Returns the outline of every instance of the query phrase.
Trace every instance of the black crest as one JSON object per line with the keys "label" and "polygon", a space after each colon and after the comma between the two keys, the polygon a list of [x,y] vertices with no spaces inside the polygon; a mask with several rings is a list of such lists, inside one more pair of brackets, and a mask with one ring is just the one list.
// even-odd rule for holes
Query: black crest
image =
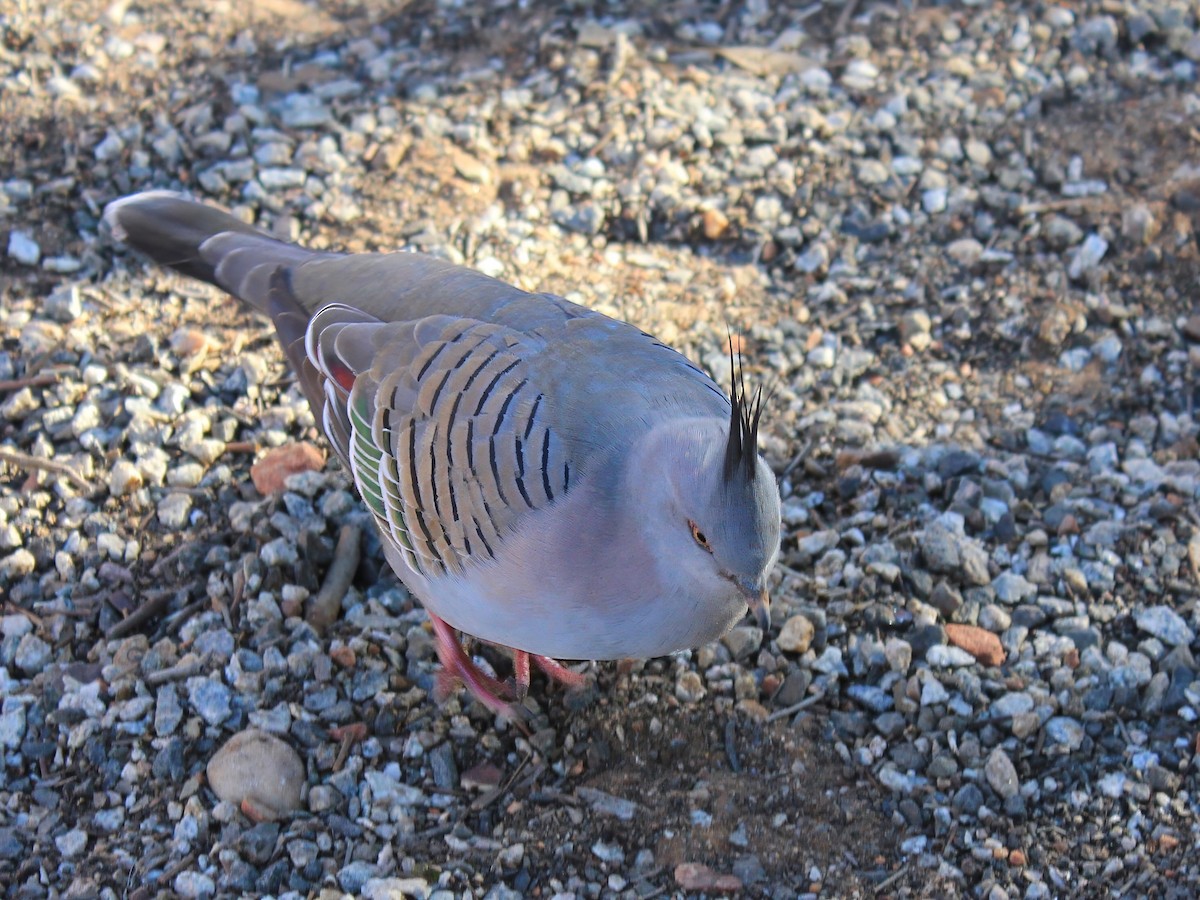
{"label": "black crest", "polygon": [[759,424],[764,400],[762,385],[758,385],[751,396],[747,394],[740,351],[735,356],[732,337],[729,341],[732,377],[731,396],[731,417],[723,471],[725,482],[731,484],[738,478],[750,481],[755,477],[757,464],[757,441]]}

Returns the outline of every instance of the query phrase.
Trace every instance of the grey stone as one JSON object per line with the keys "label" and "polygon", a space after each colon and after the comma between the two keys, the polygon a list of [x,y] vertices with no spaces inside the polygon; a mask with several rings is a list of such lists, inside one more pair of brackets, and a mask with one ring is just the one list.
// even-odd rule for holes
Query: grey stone
{"label": "grey stone", "polygon": [[0,747],[14,750],[20,747],[22,741],[25,736],[27,724],[27,717],[24,703],[19,698],[5,697],[3,705],[3,711],[0,715]]}
{"label": "grey stone", "polygon": [[1045,725],[1045,731],[1047,738],[1051,743],[1061,746],[1071,753],[1080,748],[1085,734],[1082,724],[1074,718],[1063,716],[1057,716],[1048,720]]}
{"label": "grey stone", "polygon": [[755,626],[737,626],[729,631],[722,639],[722,643],[727,647],[733,659],[738,660],[746,658],[763,644],[763,631]]}
{"label": "grey stone", "polygon": [[160,737],[165,737],[173,734],[182,720],[183,710],[178,698],[178,694],[174,684],[169,683],[159,688],[156,698],[156,704],[154,724],[156,734]]}
{"label": "grey stone", "polygon": [[984,796],[978,786],[972,783],[966,783],[955,794],[951,802],[953,807],[961,813],[971,815],[975,815],[984,804]]}
{"label": "grey stone", "polygon": [[1008,718],[1033,710],[1035,704],[1033,698],[1026,692],[1009,692],[996,699],[991,705],[990,710],[993,717]]}
{"label": "grey stone", "polygon": [[1020,782],[1015,768],[1011,760],[1002,748],[996,747],[989,755],[985,765],[985,775],[990,786],[1002,798],[1006,800],[1017,795],[1020,788]]}
{"label": "grey stone", "polygon": [[70,284],[61,287],[52,292],[45,302],[45,311],[48,316],[56,321],[66,323],[74,321],[82,315],[82,300],[78,285]]}
{"label": "grey stone", "polygon": [[617,843],[606,843],[602,841],[597,841],[591,848],[592,854],[602,861],[615,864],[623,863],[625,858],[625,852]]}
{"label": "grey stone", "polygon": [[961,238],[950,243],[946,249],[947,255],[956,263],[965,268],[969,268],[973,266],[979,261],[984,249],[982,244],[973,238]]}
{"label": "grey stone", "polygon": [[963,604],[963,598],[960,592],[943,581],[939,581],[935,586],[928,602],[933,606],[947,619],[951,619]]}
{"label": "grey stone", "polygon": [[52,658],[52,648],[48,643],[34,633],[27,633],[21,638],[12,660],[19,670],[31,676],[39,674],[49,663]]}
{"label": "grey stone", "polygon": [[174,889],[179,896],[190,898],[205,898],[213,896],[216,889],[216,885],[212,878],[205,874],[190,870],[185,870],[177,875],[173,882]]}
{"label": "grey stone", "polygon": [[88,834],[81,829],[76,828],[70,830],[55,838],[55,846],[65,859],[71,859],[78,857],[86,849],[88,842]]}
{"label": "grey stone", "polygon": [[890,710],[893,706],[893,700],[889,693],[874,685],[852,684],[846,688],[846,694],[854,701],[874,712],[880,713]]}
{"label": "grey stone", "polygon": [[25,231],[18,229],[13,229],[9,234],[7,253],[10,258],[23,265],[30,266],[36,266],[41,258],[41,249],[36,240]]}
{"label": "grey stone", "polygon": [[1133,616],[1139,629],[1152,635],[1170,646],[1189,645],[1195,640],[1195,632],[1177,612],[1167,606],[1158,605],[1136,609]]}
{"label": "grey stone", "polygon": [[232,713],[232,693],[226,685],[219,681],[206,678],[193,678],[188,681],[189,702],[202,719],[210,725],[218,725],[225,721]]}
{"label": "grey stone", "polygon": [[167,495],[159,502],[157,511],[159,521],[166,529],[177,530],[182,529],[186,523],[194,501],[190,495],[182,493],[172,493]]}
{"label": "grey stone", "polygon": [[1006,570],[992,580],[991,585],[996,597],[1000,602],[1010,605],[1016,605],[1031,597],[1035,596],[1037,592],[1037,587],[1021,575]]}
{"label": "grey stone", "polygon": [[576,794],[594,810],[604,814],[613,816],[623,821],[632,821],[638,809],[638,805],[633,801],[612,795],[590,787],[582,786],[576,790]]}
{"label": "grey stone", "polygon": [[1071,35],[1071,45],[1082,53],[1090,55],[1102,55],[1113,51],[1116,47],[1119,36],[1119,28],[1113,16],[1101,15],[1091,17],[1079,25]]}
{"label": "grey stone", "polygon": [[361,892],[366,882],[378,875],[378,870],[375,865],[360,860],[356,860],[341,868],[337,873],[337,881],[342,890],[348,893],[357,894]]}
{"label": "grey stone", "polygon": [[236,845],[241,855],[249,861],[258,865],[264,865],[269,862],[275,851],[280,832],[280,826],[273,822],[261,822],[247,829],[238,837]]}

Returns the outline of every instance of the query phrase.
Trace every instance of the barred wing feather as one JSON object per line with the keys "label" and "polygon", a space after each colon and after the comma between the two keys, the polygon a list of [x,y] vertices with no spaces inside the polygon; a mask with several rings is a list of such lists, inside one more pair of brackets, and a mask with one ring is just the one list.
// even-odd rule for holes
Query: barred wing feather
{"label": "barred wing feather", "polygon": [[355,308],[333,305],[317,311],[308,329],[305,351],[324,382],[323,426],[385,535],[391,538],[409,567],[428,578],[492,558],[505,535],[519,527],[521,517],[550,504],[569,489],[572,468],[567,449],[554,431],[552,401],[539,383],[538,354],[546,347],[543,339],[499,325],[447,316],[432,316],[412,322],[382,322]]}

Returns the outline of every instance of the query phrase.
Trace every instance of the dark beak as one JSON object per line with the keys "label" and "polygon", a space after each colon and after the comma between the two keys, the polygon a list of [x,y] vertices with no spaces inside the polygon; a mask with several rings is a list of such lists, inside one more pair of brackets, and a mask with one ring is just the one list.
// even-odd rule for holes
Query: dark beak
{"label": "dark beak", "polygon": [[763,631],[764,636],[769,632],[771,623],[770,606],[770,598],[766,587],[747,583],[739,581],[739,586],[745,596],[750,611],[755,617],[757,625]]}

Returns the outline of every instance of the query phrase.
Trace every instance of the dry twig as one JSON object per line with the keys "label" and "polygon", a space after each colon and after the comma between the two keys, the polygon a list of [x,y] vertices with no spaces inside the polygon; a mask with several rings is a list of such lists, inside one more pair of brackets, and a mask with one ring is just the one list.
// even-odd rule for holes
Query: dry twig
{"label": "dry twig", "polygon": [[334,561],[319,592],[309,601],[306,619],[318,634],[322,634],[338,617],[344,596],[349,588],[360,560],[360,529],[352,525],[342,526],[336,547]]}
{"label": "dry twig", "polygon": [[161,614],[176,594],[175,589],[154,589],[145,591],[146,600],[129,616],[113,625],[105,634],[107,640],[123,637],[135,631],[151,619]]}
{"label": "dry twig", "polygon": [[0,380],[0,393],[12,392],[27,387],[41,387],[55,384],[59,379],[59,375],[55,373],[44,373],[17,379]]}
{"label": "dry twig", "polygon": [[4,462],[22,469],[46,472],[63,476],[81,490],[85,492],[90,492],[92,488],[91,484],[67,464],[53,460],[33,456],[14,449],[0,447],[0,462]]}
{"label": "dry twig", "polygon": [[824,693],[814,695],[788,707],[775,711],[768,716],[766,721],[769,723],[788,716],[814,705],[824,699]]}

